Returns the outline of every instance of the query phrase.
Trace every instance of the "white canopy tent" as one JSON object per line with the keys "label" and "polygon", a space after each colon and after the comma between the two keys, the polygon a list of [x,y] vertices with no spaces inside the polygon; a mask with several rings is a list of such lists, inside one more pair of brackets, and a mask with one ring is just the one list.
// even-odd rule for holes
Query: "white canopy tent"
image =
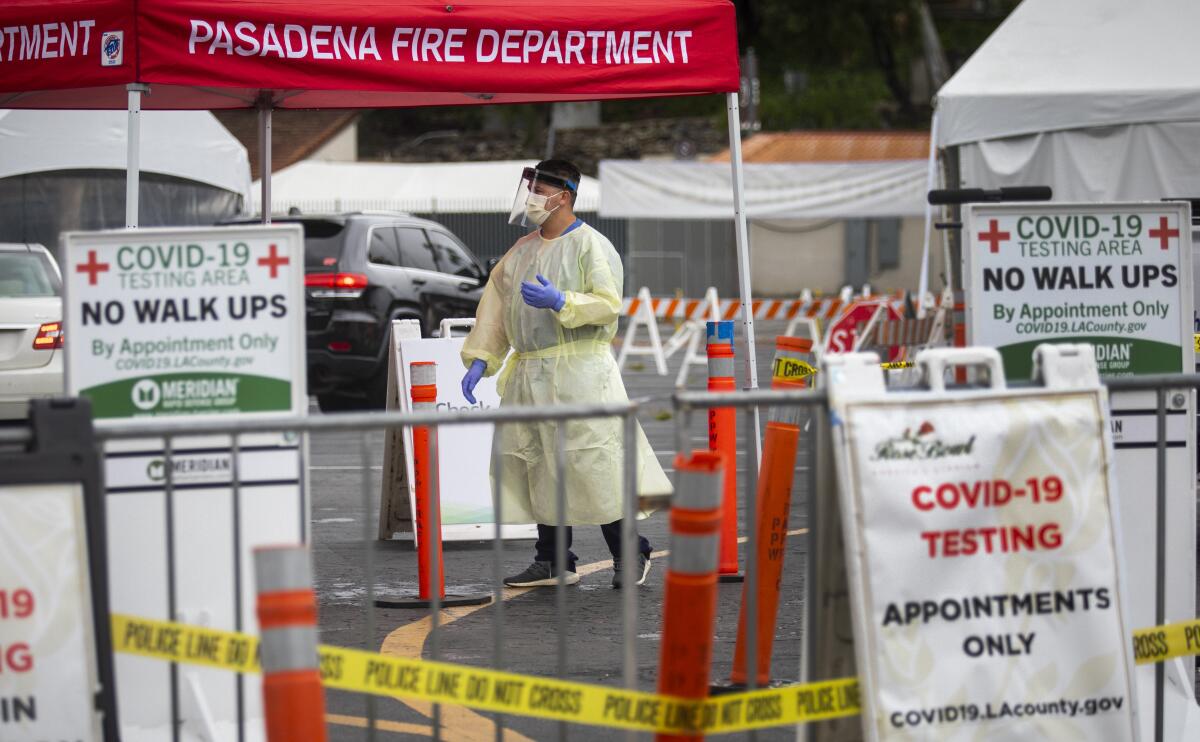
{"label": "white canopy tent", "polygon": [[938,147],[956,149],[959,177],[962,186],[989,188],[1016,185],[1051,185],[1056,201],[1137,200],[1200,195],[1200,66],[1200,47],[1194,39],[1200,24],[1200,4],[1192,0],[1025,0],[937,93]]}
{"label": "white canopy tent", "polygon": [[[127,114],[121,111],[77,110],[65,115],[59,111],[24,109],[0,110],[0,241],[40,243],[57,252],[60,232],[72,230],[123,227],[127,194]],[[245,213],[250,194],[250,170],[247,149],[207,111],[145,113],[142,130],[142,177],[138,187],[144,224],[151,225],[207,225]]]}
{"label": "white canopy tent", "polygon": [[[58,111],[19,109],[0,109],[0,178],[39,172],[88,169],[126,170],[127,152],[127,115],[124,111],[82,110],[65,115]],[[142,113],[141,170],[208,184],[240,195],[248,202],[251,184],[248,154],[245,147],[208,111],[155,111]]]}
{"label": "white canopy tent", "polygon": [[[811,219],[924,216],[928,163],[923,159],[873,162],[749,163],[744,165],[747,218],[754,219]],[[600,216],[625,218],[690,219],[728,219],[734,216],[730,171],[727,162],[697,162],[601,160],[600,181],[605,195],[600,208]]]}
{"label": "white canopy tent", "polygon": [[[304,212],[387,209],[425,213],[485,212],[508,213],[522,168],[530,164],[526,161],[508,161],[445,163],[384,163],[334,162],[305,160],[273,174],[271,204],[276,213],[295,207]],[[575,211],[596,211],[600,203],[600,184],[596,179],[584,176]],[[259,211],[259,190],[256,186],[252,211]],[[730,197],[728,178],[730,169],[726,164],[726,198]]]}

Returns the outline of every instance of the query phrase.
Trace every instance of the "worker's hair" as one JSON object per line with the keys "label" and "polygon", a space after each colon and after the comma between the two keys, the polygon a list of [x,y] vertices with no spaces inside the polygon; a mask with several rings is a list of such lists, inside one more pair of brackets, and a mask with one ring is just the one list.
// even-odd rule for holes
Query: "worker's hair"
{"label": "worker's hair", "polygon": [[572,189],[568,189],[571,195],[571,202],[573,207],[578,195],[578,188],[581,181],[581,173],[578,167],[571,162],[561,159],[550,159],[539,162],[535,167],[538,172],[558,177],[571,182],[576,186]]}

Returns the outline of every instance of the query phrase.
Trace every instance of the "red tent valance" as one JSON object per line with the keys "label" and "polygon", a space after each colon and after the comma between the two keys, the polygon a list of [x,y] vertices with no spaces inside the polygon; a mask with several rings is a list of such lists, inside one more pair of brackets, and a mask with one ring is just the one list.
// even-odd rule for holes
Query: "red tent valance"
{"label": "red tent valance", "polygon": [[581,0],[565,5],[549,5],[542,0],[477,0],[440,2],[213,0],[86,0],[50,2],[11,0],[0,7],[0,107],[51,108],[125,108],[127,83],[146,83],[152,88],[141,104],[148,109],[209,109],[251,107],[265,90],[276,108],[351,108],[581,100],[732,92],[739,86],[735,10],[729,0],[662,0],[652,3]]}

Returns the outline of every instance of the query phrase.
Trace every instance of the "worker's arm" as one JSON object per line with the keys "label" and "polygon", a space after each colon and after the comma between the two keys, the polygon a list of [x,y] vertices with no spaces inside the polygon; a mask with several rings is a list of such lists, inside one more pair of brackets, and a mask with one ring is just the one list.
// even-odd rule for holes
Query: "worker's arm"
{"label": "worker's arm", "polygon": [[477,309],[475,325],[465,341],[460,355],[465,367],[470,368],[475,360],[483,361],[486,365],[485,376],[491,376],[499,372],[510,347],[504,321],[506,304],[504,278],[505,259],[502,259],[493,269]]}
{"label": "worker's arm", "polygon": [[[616,253],[606,244],[594,243],[580,254],[580,271],[583,278],[584,291],[564,291],[565,301],[557,316],[561,324],[569,330],[586,325],[607,325],[617,320],[622,306],[621,282],[622,278]],[[617,268],[615,269],[612,261],[616,261]]]}

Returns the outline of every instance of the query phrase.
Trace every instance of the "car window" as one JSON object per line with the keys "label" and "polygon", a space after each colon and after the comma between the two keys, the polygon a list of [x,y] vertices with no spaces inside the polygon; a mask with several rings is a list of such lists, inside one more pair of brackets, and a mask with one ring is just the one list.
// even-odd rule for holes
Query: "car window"
{"label": "car window", "polygon": [[437,271],[437,267],[432,249],[426,238],[424,230],[413,227],[401,227],[396,230],[399,236],[401,265],[405,267],[433,271]]}
{"label": "car window", "polygon": [[[309,268],[330,268],[337,265],[342,249],[346,229],[345,224],[336,221],[319,219],[309,219],[300,222],[304,230],[305,248],[305,265]],[[294,223],[277,220],[277,223]]]}
{"label": "car window", "polygon": [[373,264],[397,267],[401,265],[399,248],[395,228],[383,226],[371,229],[371,238],[368,255],[368,260]]}
{"label": "car window", "polygon": [[477,279],[481,277],[481,273],[473,258],[467,253],[465,249],[446,233],[433,230],[426,230],[433,248],[438,268],[442,272],[458,276]]}
{"label": "car window", "polygon": [[40,253],[16,252],[0,252],[0,298],[25,297],[50,297],[60,295],[61,285],[48,262]]}

